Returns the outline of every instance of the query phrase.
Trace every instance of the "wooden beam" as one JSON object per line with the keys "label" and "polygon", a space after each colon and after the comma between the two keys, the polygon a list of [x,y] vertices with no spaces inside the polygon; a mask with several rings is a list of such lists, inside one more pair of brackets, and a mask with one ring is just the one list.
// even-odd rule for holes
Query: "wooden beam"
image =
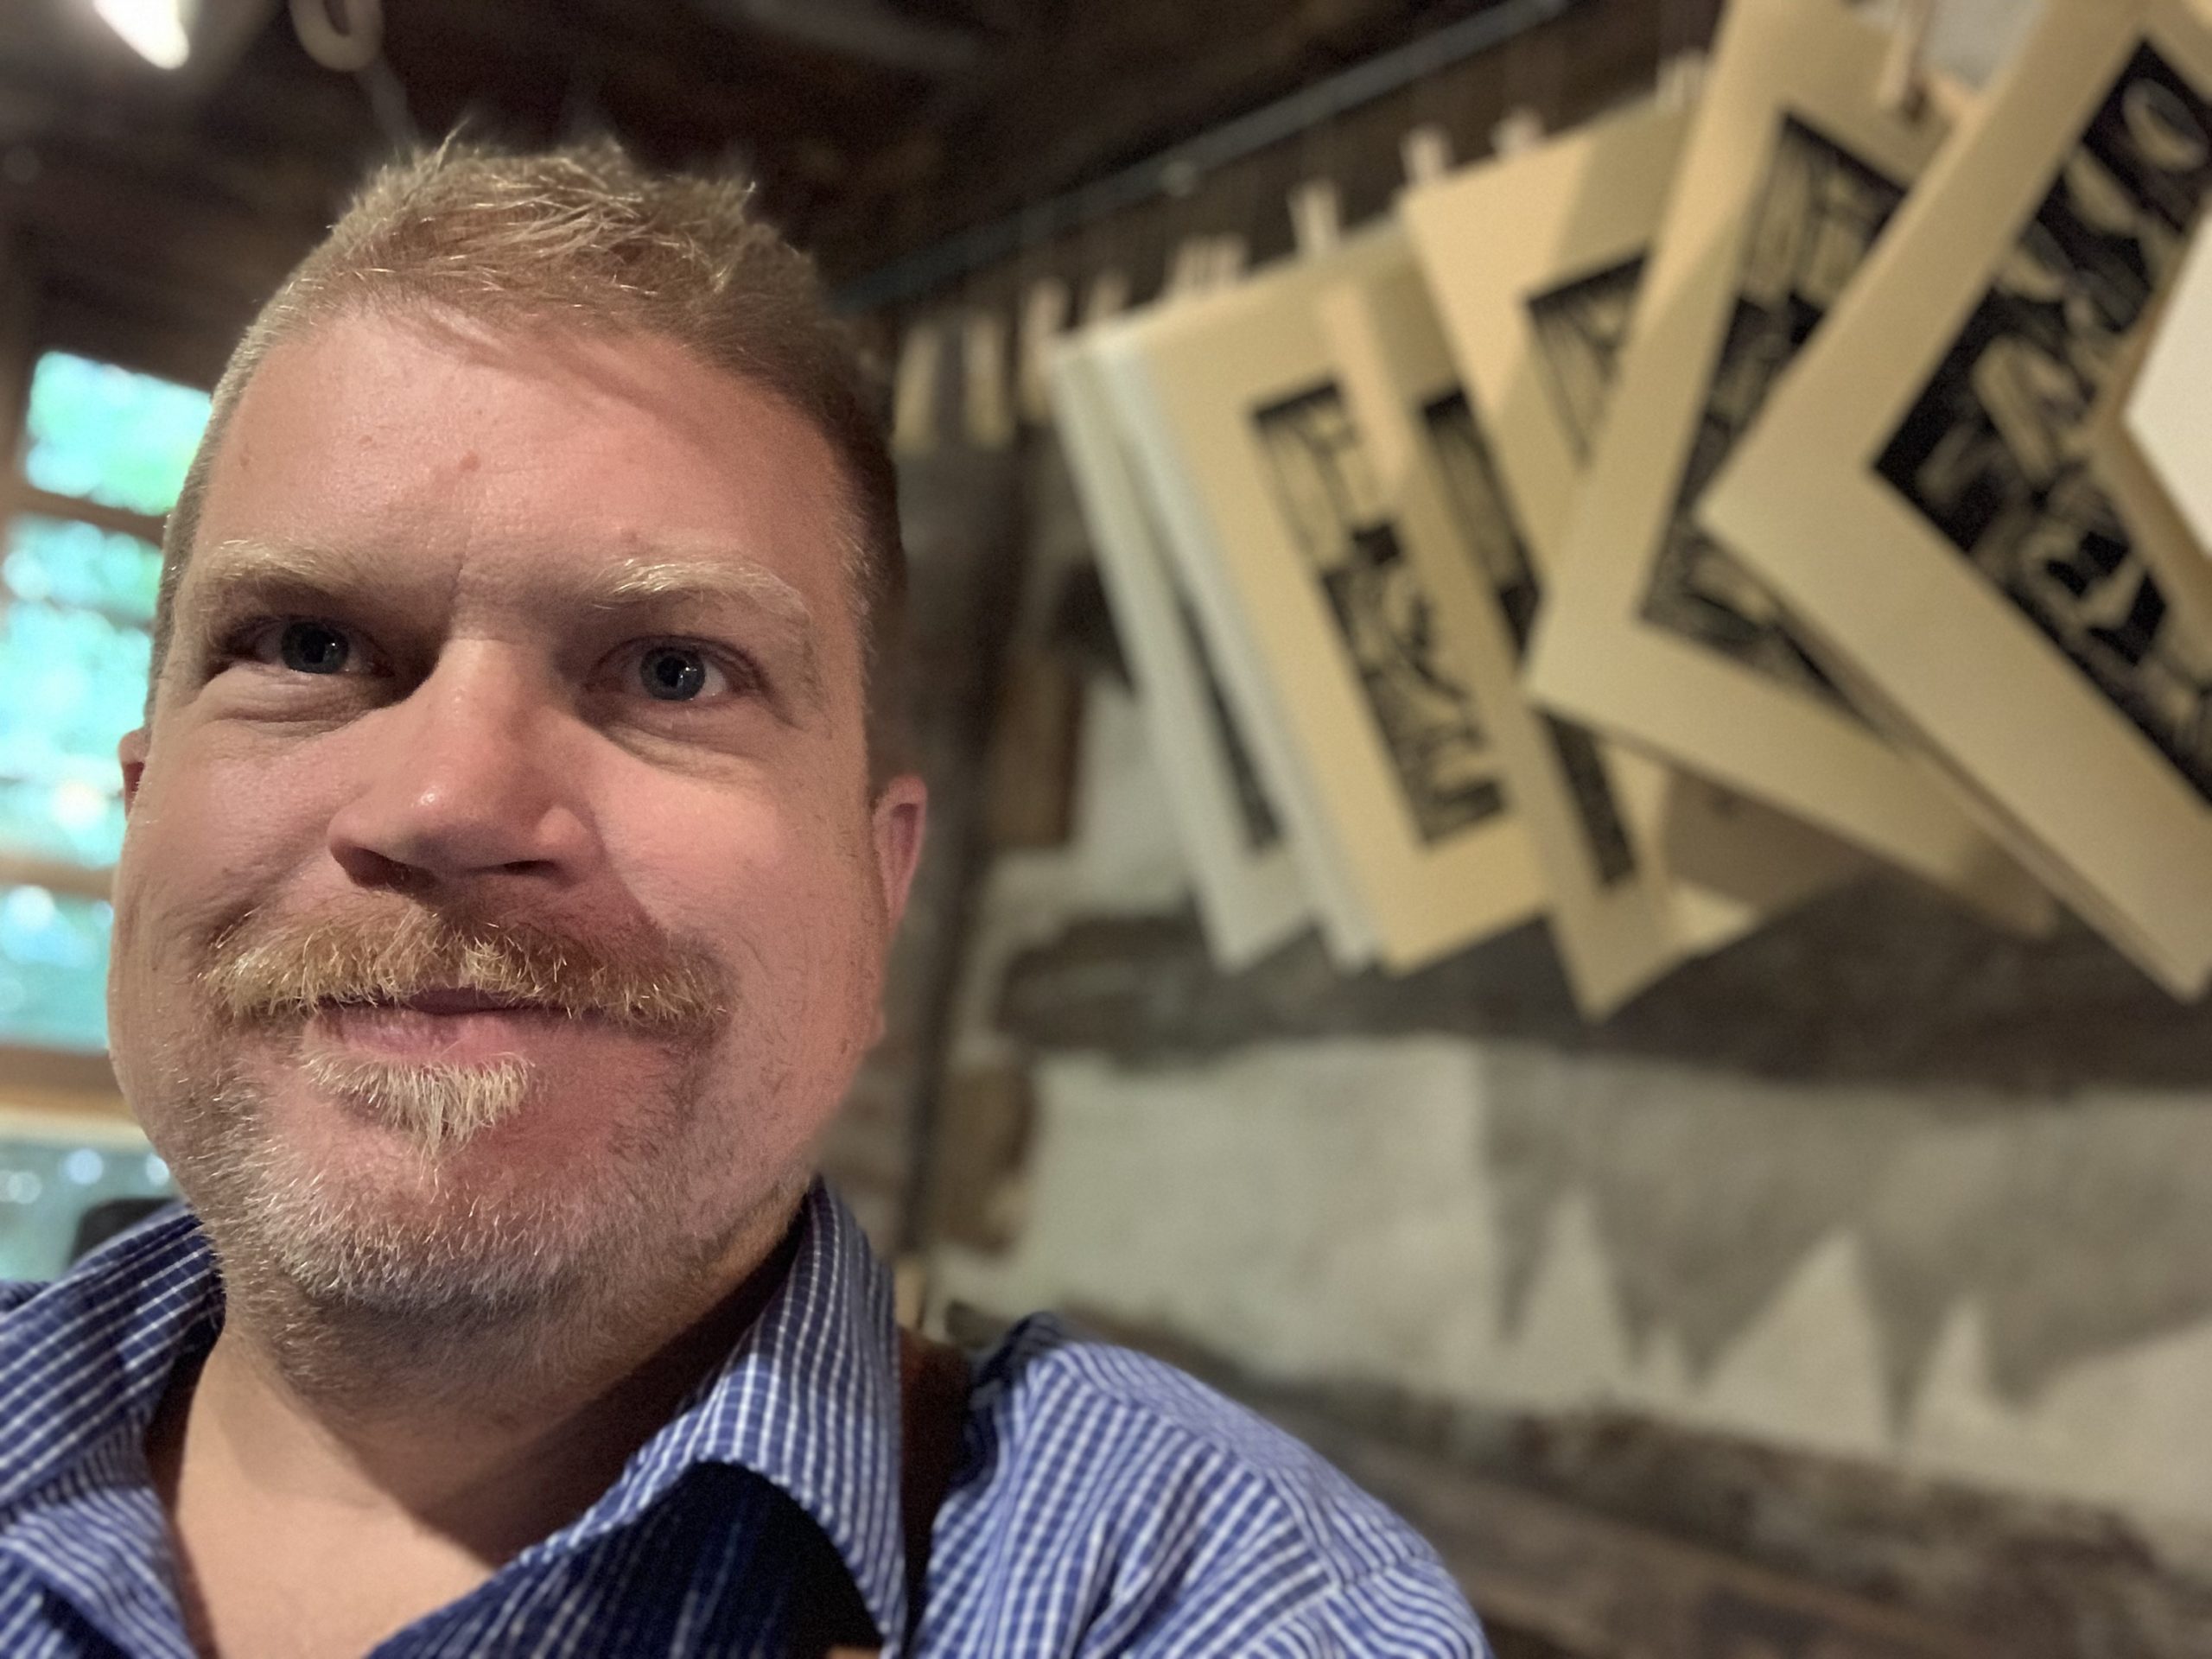
{"label": "wooden beam", "polygon": [[1974,1634],[1494,1482],[1319,1418],[1274,1412],[1280,1420],[1407,1518],[1436,1548],[1484,1618],[1555,1643],[1580,1659],[1999,1659],[1998,1651]]}
{"label": "wooden beam", "polygon": [[48,344],[183,384],[207,388],[214,384],[255,308],[251,302],[208,302],[163,312],[147,309],[156,296],[143,296],[135,283],[119,287],[96,277],[89,284],[73,275],[48,288],[41,309],[41,338]]}
{"label": "wooden beam", "polygon": [[[1065,34],[1026,46],[995,88],[965,89],[918,122],[895,130],[857,165],[851,186],[808,229],[831,279],[842,283],[950,232],[1025,210],[1319,80],[1353,59],[1390,48],[1485,6],[1407,9],[1363,0],[1287,12],[1257,0],[1230,0],[1194,11],[1171,0],[1133,0],[1129,5],[1082,9]],[[1710,35],[1719,0],[1586,0],[1555,20],[1450,69],[1392,100],[1399,125],[1465,115],[1475,106],[1531,105],[1561,126],[1649,86],[1663,53],[1699,44]],[[1243,231],[1282,217],[1280,192],[1254,186],[1274,167],[1240,163],[1201,181],[1201,194],[1171,204],[1185,223]],[[1355,114],[1289,146],[1293,176],[1366,166],[1360,129],[1372,124]],[[1461,120],[1459,137],[1480,143],[1489,123]],[[1396,168],[1398,130],[1378,147],[1384,165]],[[1121,219],[1096,235],[1119,238]]]}
{"label": "wooden beam", "polygon": [[131,178],[88,156],[59,153],[44,156],[34,177],[0,187],[0,209],[30,236],[42,264],[57,265],[93,257],[162,270],[174,282],[219,293],[267,293],[322,233],[320,221],[279,219],[238,207],[185,178]]}
{"label": "wooden beam", "polygon": [[893,176],[877,181],[863,165],[850,197],[821,228],[824,248],[873,241],[871,263],[1141,156],[1278,95],[1313,75],[1316,62],[1408,37],[1438,21],[1382,0],[1341,0],[1324,7],[1284,8],[1274,0],[1223,0],[1195,9],[1179,0],[1129,0],[1123,4],[1077,8],[1063,29],[1022,42],[986,75],[945,91],[906,128],[930,147],[935,167],[925,189],[912,188],[912,146],[882,145]]}
{"label": "wooden beam", "polygon": [[27,1138],[62,1141],[79,1141],[128,1151],[147,1151],[144,1138],[127,1103],[118,1093],[83,1094],[18,1085],[0,1075],[0,1138]]}
{"label": "wooden beam", "polygon": [[112,870],[106,868],[92,868],[13,851],[0,851],[0,887],[34,886],[67,895],[106,900],[111,897]]}
{"label": "wooden beam", "polygon": [[109,1058],[105,1053],[86,1053],[0,1045],[0,1096],[25,1089],[64,1095],[80,1100],[106,1102],[122,1099]]}
{"label": "wooden beam", "polygon": [[129,535],[160,544],[163,531],[163,520],[68,496],[58,495],[16,480],[0,487],[8,513],[22,512],[90,523],[101,530]]}

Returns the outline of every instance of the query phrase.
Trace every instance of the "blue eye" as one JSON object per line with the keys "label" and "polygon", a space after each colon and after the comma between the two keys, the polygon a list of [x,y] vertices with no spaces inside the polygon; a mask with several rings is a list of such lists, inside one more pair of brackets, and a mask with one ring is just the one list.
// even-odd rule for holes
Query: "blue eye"
{"label": "blue eye", "polygon": [[326,624],[309,620],[296,620],[284,624],[277,642],[280,659],[286,668],[303,674],[334,675],[344,671],[352,656],[352,645],[343,632]]}
{"label": "blue eye", "polygon": [[710,668],[702,654],[696,650],[668,645],[648,648],[639,658],[639,676],[647,695],[659,701],[686,701],[696,698],[707,685]]}

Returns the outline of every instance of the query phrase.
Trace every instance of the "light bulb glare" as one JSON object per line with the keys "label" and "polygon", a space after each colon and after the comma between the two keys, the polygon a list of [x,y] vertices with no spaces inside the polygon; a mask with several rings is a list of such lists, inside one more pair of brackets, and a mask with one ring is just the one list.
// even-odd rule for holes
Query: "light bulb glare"
{"label": "light bulb glare", "polygon": [[163,70],[176,70],[186,62],[191,54],[185,0],[92,0],[94,11],[143,59]]}

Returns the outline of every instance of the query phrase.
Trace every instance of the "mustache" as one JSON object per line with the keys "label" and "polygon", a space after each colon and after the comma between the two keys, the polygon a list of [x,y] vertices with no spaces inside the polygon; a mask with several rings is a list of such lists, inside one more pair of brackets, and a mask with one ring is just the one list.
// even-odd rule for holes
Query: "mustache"
{"label": "mustache", "polygon": [[572,1018],[592,1017],[658,1037],[703,1037],[728,1016],[734,1001],[728,970],[703,946],[643,931],[592,937],[521,918],[492,918],[410,905],[404,910],[270,919],[250,914],[217,937],[200,978],[219,1008],[236,1021],[252,1023],[303,1018],[330,1004],[401,1002],[435,991],[458,991],[555,1011]]}

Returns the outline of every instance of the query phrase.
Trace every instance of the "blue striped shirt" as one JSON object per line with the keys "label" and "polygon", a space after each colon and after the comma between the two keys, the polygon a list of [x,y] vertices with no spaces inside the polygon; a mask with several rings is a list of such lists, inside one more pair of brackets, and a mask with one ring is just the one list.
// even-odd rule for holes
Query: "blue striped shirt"
{"label": "blue striped shirt", "polygon": [[[1432,1551],[1390,1513],[1293,1440],[1170,1368],[1039,1319],[1024,1322],[977,1363],[954,1484],[938,1517],[915,1645],[904,1649],[906,1588],[899,1504],[899,1379],[888,1276],[842,1203],[819,1184],[806,1200],[790,1274],[754,1325],[583,1516],[505,1564],[474,1592],[413,1623],[377,1647],[378,1659],[466,1655],[766,1655],[789,1652],[795,1605],[825,1570],[856,1596],[893,1653],[988,1659],[1069,1655],[1466,1656],[1486,1653],[1474,1618]],[[12,1659],[99,1655],[188,1656],[166,1526],[142,1442],[175,1368],[213,1344],[224,1304],[213,1255],[194,1219],[169,1212],[110,1243],[54,1284],[0,1286],[0,1654]]]}

